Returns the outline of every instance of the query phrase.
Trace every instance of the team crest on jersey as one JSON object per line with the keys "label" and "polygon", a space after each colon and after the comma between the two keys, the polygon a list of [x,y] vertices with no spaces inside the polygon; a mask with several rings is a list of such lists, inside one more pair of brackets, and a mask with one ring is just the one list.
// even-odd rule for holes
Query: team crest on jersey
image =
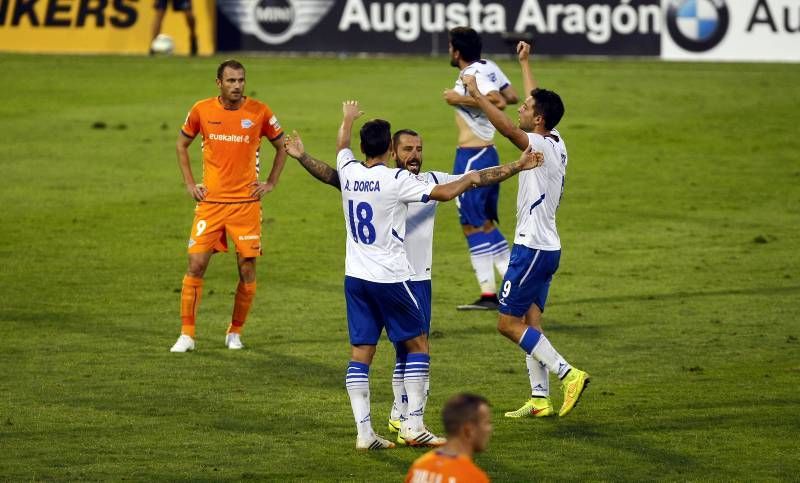
{"label": "team crest on jersey", "polygon": [[243,129],[247,129],[253,126],[253,122],[251,120],[247,119],[242,119],[241,122],[241,126]]}
{"label": "team crest on jersey", "polygon": [[193,247],[196,243],[196,241],[195,240],[190,238],[188,244],[188,248],[189,248]]}

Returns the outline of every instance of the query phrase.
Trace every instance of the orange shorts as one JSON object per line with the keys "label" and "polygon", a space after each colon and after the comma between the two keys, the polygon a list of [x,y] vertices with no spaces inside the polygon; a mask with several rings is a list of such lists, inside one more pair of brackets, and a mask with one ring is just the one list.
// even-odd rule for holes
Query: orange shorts
{"label": "orange shorts", "polygon": [[198,203],[195,209],[195,215],[188,245],[188,253],[228,252],[227,236],[231,237],[235,244],[237,253],[246,258],[255,257],[262,255],[261,240],[261,223],[262,219],[260,202],[228,204],[220,203]]}

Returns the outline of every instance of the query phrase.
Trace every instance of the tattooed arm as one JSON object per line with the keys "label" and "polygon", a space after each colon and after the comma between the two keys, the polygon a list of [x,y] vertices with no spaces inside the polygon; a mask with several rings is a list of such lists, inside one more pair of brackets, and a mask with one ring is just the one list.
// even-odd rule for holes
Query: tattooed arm
{"label": "tattooed arm", "polygon": [[542,153],[532,151],[530,145],[521,155],[517,161],[501,166],[491,168],[487,168],[479,171],[469,171],[459,178],[448,183],[436,185],[429,195],[430,199],[441,201],[448,201],[458,196],[462,193],[472,188],[494,184],[501,182],[522,171],[532,169],[542,165],[544,159]]}
{"label": "tattooed arm", "polygon": [[293,130],[293,134],[285,137],[284,145],[288,154],[295,159],[315,178],[340,190],[340,183],[337,171],[326,163],[317,159],[305,152],[304,147],[298,133]]}
{"label": "tattooed arm", "polygon": [[326,163],[319,160],[304,152],[299,158],[296,158],[305,169],[315,178],[340,190],[340,184],[337,171]]}
{"label": "tattooed arm", "polygon": [[513,176],[521,171],[535,168],[539,166],[543,163],[543,153],[533,151],[529,145],[517,161],[496,167],[488,168],[478,171],[479,181],[475,186],[485,186],[501,182]]}

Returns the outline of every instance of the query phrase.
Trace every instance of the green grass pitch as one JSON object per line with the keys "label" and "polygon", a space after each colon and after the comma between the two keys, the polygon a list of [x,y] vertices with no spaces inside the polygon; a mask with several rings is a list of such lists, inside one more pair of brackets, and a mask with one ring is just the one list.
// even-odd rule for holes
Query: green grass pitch
{"label": "green grass pitch", "polygon": [[[173,148],[179,127],[194,100],[215,95],[214,75],[219,59],[0,55],[0,137],[0,480],[146,480],[399,481],[421,451],[406,448],[363,455],[354,450],[355,430],[343,380],[349,352],[342,289],[345,234],[338,192],[317,182],[290,159],[277,190],[264,201],[265,255],[258,263],[258,293],[243,339],[248,349],[233,353],[222,346],[237,278],[232,253],[216,255],[209,268],[198,324],[198,351],[180,356],[167,351],[179,333],[178,300],[193,205],[182,186]],[[577,409],[565,419],[504,420],[502,412],[520,406],[529,390],[522,351],[496,333],[493,314],[455,312],[455,305],[474,299],[477,290],[453,205],[441,206],[435,230],[432,386],[427,423],[439,432],[442,401],[459,390],[476,391],[492,400],[495,431],[489,450],[476,459],[495,481],[572,480],[793,480],[799,474],[800,284],[800,68],[795,65],[694,64],[635,61],[534,61],[540,85],[560,91],[568,110],[560,127],[571,158],[558,221],[564,249],[545,315],[545,330],[568,360],[591,373],[594,382]],[[457,75],[444,58],[357,59],[245,57],[249,94],[270,103],[285,128],[299,130],[310,152],[332,162],[342,99],[359,98],[368,117],[389,118],[394,128],[411,127],[423,133],[427,169],[450,170],[456,138],[452,111],[440,98]],[[384,341],[372,369],[373,421],[380,432],[391,403],[392,350]],[[501,229],[513,234],[516,180],[501,188]],[[503,138],[496,139],[504,162],[518,154]],[[522,90],[516,62],[500,63]],[[191,147],[197,174],[200,160],[198,141]]]}

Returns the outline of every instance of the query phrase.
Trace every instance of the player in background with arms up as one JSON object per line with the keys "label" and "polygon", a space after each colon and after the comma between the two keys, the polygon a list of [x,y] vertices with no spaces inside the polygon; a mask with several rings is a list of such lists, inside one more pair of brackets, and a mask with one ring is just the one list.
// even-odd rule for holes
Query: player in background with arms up
{"label": "player in background with arms up", "polygon": [[464,81],[470,94],[499,132],[521,150],[533,149],[545,153],[542,168],[520,174],[517,202],[517,221],[510,265],[501,287],[498,328],[501,333],[525,351],[532,396],[520,409],[506,413],[506,417],[545,416],[554,414],[549,395],[549,370],[561,380],[564,397],[558,416],[568,415],[589,383],[589,374],[570,365],[555,349],[542,331],[541,319],[552,278],[558,267],[561,253],[561,245],[556,226],[556,213],[563,193],[568,156],[564,140],[555,128],[564,114],[564,105],[559,95],[552,91],[537,88],[528,61],[530,45],[521,41],[516,48],[523,75],[524,89],[530,94],[518,110],[520,125],[516,126],[481,93],[474,76],[464,75]]}
{"label": "player in background with arms up", "polygon": [[[244,96],[245,82],[245,66],[234,60],[227,60],[218,66],[216,81],[220,95],[196,102],[188,115],[177,140],[177,157],[187,191],[197,203],[188,246],[189,262],[182,286],[180,314],[182,323],[180,336],[171,349],[172,353],[195,350],[195,330],[196,316],[202,293],[203,277],[211,257],[216,252],[227,251],[227,235],[232,238],[236,247],[239,278],[230,325],[224,342],[229,349],[243,349],[240,335],[256,292],[256,259],[262,254],[261,231],[261,198],[274,189],[282,172],[286,156],[282,140],[283,132],[277,119],[266,104]],[[271,172],[264,183],[258,180],[259,168],[258,157],[262,137],[267,137],[275,150]],[[191,167],[188,149],[198,133],[202,138],[203,166],[203,183],[196,183]]]}
{"label": "player in background with arms up", "polygon": [[[337,170],[334,174],[328,165],[306,154],[298,135],[286,141],[288,153],[299,160],[310,173],[319,179],[341,189],[347,236],[345,291],[351,348],[351,359],[345,380],[358,432],[356,447],[360,449],[381,449],[393,447],[392,443],[375,434],[371,424],[370,411],[369,370],[381,332],[385,326],[389,338],[396,346],[402,344],[407,354],[403,382],[411,409],[398,434],[404,443],[414,446],[440,446],[445,442],[426,429],[423,421],[430,366],[425,319],[419,302],[409,286],[412,270],[407,258],[404,245],[408,204],[430,200],[448,201],[474,185],[484,183],[489,175],[472,172],[449,183],[438,185],[432,184],[406,170],[385,167],[392,143],[389,122],[375,119],[365,123],[360,132],[362,150],[366,157],[364,162],[357,161],[349,147],[352,124],[361,114],[356,101],[347,101],[343,107],[343,119],[337,140]],[[516,169],[530,169],[538,163],[535,156],[526,153],[525,162]]]}
{"label": "player in background with arms up", "polygon": [[[425,322],[425,333],[430,334],[432,298],[432,287],[431,283],[433,242],[435,215],[439,202],[430,199],[427,203],[409,203],[406,222],[406,230],[403,242],[413,273],[408,284],[412,292],[421,306]],[[423,148],[422,137],[415,131],[408,129],[400,129],[392,136],[392,154],[396,168],[405,169],[415,175],[420,175],[427,183],[442,184],[457,180],[462,176],[436,171],[421,171],[423,163]],[[407,359],[407,352],[404,344],[395,344],[396,360],[392,384],[394,401],[388,422],[389,431],[398,435],[396,439],[399,444],[405,444],[399,434],[403,421],[407,419],[408,407],[408,397],[404,382]],[[298,160],[307,171],[321,181],[341,190],[337,172],[325,163],[318,161],[306,154],[301,141],[295,132],[295,136],[286,136],[287,153]],[[522,159],[517,162],[482,170],[481,186],[502,181],[516,173],[521,167]],[[538,163],[543,159],[540,153],[533,153]],[[344,133],[345,138],[350,138],[349,133]],[[424,391],[428,395],[428,386]]]}
{"label": "player in background with arms up", "polygon": [[[480,90],[494,106],[503,110],[508,103],[517,103],[518,97],[507,77],[497,65],[489,60],[481,58],[482,42],[478,33],[471,28],[459,27],[450,31],[449,52],[451,65],[461,70],[454,87],[444,91],[444,100],[455,108],[455,118],[459,134],[453,173],[461,174],[474,169],[481,169],[498,165],[499,157],[493,142],[495,129],[480,108],[468,94],[461,80],[461,74],[475,75]],[[458,306],[459,310],[492,310],[497,308],[495,269],[503,277],[509,262],[508,243],[495,224],[498,219],[497,209],[500,186],[494,185],[473,190],[459,197],[457,203],[462,229],[467,241],[471,262],[481,290],[481,296],[473,303]]]}
{"label": "player in background with arms up", "polygon": [[491,413],[488,401],[481,396],[470,394],[459,394],[448,400],[442,411],[442,417],[448,440],[446,445],[423,455],[412,464],[405,479],[406,483],[452,482],[463,483],[489,483],[489,478],[473,461],[473,454],[485,451],[492,433]]}

